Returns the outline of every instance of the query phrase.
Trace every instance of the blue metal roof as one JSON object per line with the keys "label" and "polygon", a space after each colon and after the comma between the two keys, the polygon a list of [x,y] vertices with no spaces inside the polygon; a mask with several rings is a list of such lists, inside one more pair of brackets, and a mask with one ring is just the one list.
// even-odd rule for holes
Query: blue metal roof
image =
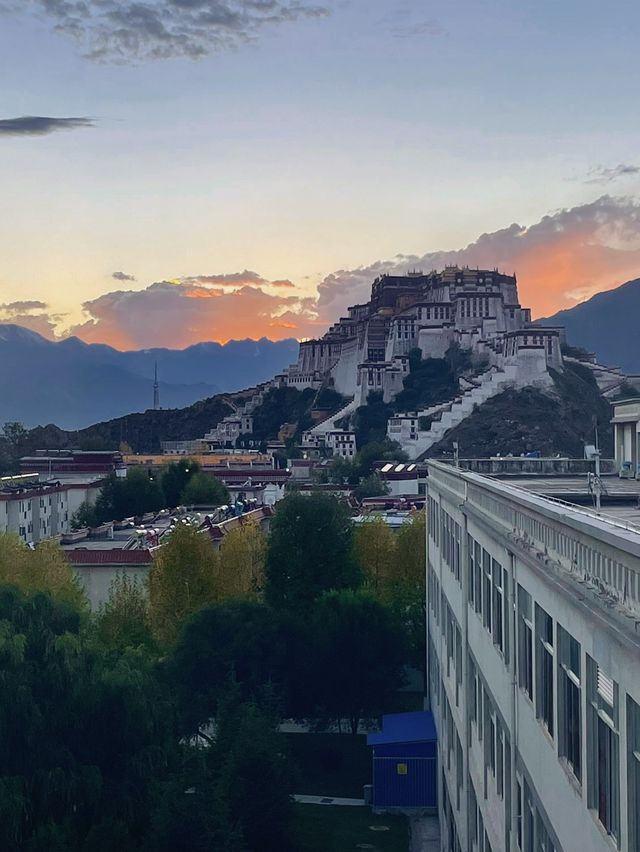
{"label": "blue metal roof", "polygon": [[368,734],[367,739],[368,745],[375,745],[432,741],[438,739],[432,713],[427,711],[419,711],[406,713],[384,715],[382,722],[382,733]]}

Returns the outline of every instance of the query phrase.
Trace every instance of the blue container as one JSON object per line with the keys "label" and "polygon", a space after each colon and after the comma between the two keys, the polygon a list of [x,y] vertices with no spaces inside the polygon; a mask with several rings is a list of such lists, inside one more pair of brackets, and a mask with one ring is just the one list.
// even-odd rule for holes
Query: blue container
{"label": "blue container", "polygon": [[381,733],[368,735],[368,744],[373,746],[373,809],[378,810],[401,809],[435,809],[437,805],[437,738],[433,715],[429,712],[418,712],[387,715],[383,717],[383,729]]}

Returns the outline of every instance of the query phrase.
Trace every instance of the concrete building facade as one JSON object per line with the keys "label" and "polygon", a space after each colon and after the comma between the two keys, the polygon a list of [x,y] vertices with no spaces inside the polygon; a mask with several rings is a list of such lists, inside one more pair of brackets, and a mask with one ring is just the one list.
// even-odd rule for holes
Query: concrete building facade
{"label": "concrete building facade", "polygon": [[616,463],[618,470],[631,476],[640,479],[640,397],[617,401],[613,403],[614,415],[612,422],[614,426],[614,449]]}
{"label": "concrete building facade", "polygon": [[559,503],[502,482],[436,462],[427,463],[427,624],[428,690],[439,736],[439,806],[443,850],[450,852],[612,852],[639,852],[640,838],[640,528],[627,527],[577,507]]}

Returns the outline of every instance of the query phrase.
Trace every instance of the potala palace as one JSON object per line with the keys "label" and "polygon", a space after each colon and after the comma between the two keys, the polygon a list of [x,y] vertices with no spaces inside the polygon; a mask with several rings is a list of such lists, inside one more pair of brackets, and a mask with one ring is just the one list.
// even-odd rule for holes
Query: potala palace
{"label": "potala palace", "polygon": [[[508,387],[552,384],[549,369],[562,370],[561,328],[539,328],[531,325],[531,311],[519,304],[516,277],[489,270],[449,267],[440,272],[411,272],[403,276],[383,275],[373,283],[370,302],[348,308],[348,316],[338,320],[321,339],[301,343],[298,363],[289,368],[284,377],[286,383],[300,388],[318,387],[327,382],[351,401],[344,409],[303,436],[306,446],[351,447],[348,431],[340,441],[336,424],[364,404],[371,391],[381,391],[385,402],[392,401],[401,390],[409,369],[408,352],[419,347],[423,358],[442,358],[453,344],[472,352],[472,360],[486,369],[467,380],[462,380],[459,395],[446,403],[421,411],[400,413],[389,421],[388,435],[415,459],[467,416],[475,406]],[[429,428],[419,428],[429,422]]]}
{"label": "potala palace", "polygon": [[[355,433],[349,429],[349,417],[366,402],[371,392],[382,393],[384,402],[394,401],[409,373],[409,353],[419,348],[423,358],[443,358],[452,345],[470,352],[473,369],[459,380],[459,388],[451,399],[421,410],[398,412],[388,422],[388,437],[397,442],[412,460],[422,455],[469,415],[475,407],[508,388],[553,387],[551,372],[563,370],[563,328],[533,326],[530,310],[519,305],[516,276],[499,272],[450,266],[439,272],[409,272],[405,275],[384,275],[373,281],[370,301],[350,307],[347,315],[331,326],[323,338],[301,342],[298,361],[273,379],[253,389],[249,398],[205,436],[204,441],[211,447],[234,445],[240,436],[252,432],[252,414],[271,388],[287,386],[299,389],[331,387],[348,400],[341,409],[303,434],[302,445],[308,452],[322,450],[351,459],[357,451]],[[604,395],[618,387],[625,378],[619,369],[586,362]]]}

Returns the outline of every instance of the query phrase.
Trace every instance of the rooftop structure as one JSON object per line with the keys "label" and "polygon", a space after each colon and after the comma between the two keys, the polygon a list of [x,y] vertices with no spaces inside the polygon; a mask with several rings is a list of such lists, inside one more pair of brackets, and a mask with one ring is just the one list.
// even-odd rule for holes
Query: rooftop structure
{"label": "rooftop structure", "polygon": [[37,473],[41,476],[68,481],[87,482],[106,477],[113,473],[123,477],[126,473],[122,455],[119,451],[85,451],[73,449],[67,450],[53,450],[43,449],[36,451],[35,455],[20,458],[20,469],[22,473]]}

